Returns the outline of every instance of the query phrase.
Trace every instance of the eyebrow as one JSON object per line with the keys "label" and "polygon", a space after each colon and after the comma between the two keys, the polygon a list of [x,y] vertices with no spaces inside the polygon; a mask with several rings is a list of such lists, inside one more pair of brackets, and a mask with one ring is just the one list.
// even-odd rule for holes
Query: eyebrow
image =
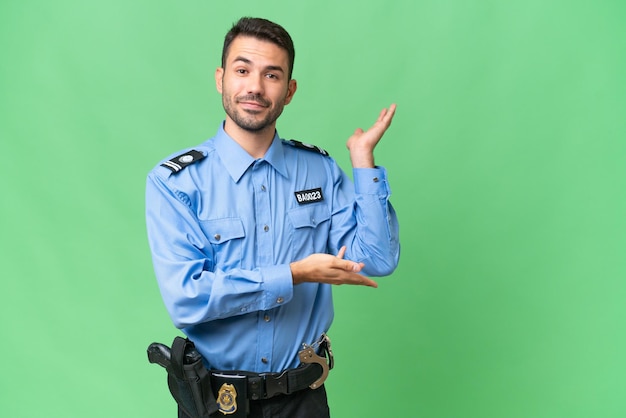
{"label": "eyebrow", "polygon": [[[253,65],[253,62],[249,59],[245,57],[241,56],[237,56],[233,61],[233,63],[240,62],[242,62],[249,65]],[[272,65],[267,66],[263,69],[273,71],[279,71],[283,73],[286,71],[280,66]]]}

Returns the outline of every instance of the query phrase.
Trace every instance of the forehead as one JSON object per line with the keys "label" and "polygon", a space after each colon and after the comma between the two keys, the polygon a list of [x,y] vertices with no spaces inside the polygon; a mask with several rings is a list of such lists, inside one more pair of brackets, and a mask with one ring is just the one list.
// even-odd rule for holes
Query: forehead
{"label": "forehead", "polygon": [[254,64],[262,65],[281,66],[286,70],[288,66],[288,55],[286,50],[271,42],[248,36],[238,36],[231,42],[226,58],[226,63],[232,63],[243,58]]}

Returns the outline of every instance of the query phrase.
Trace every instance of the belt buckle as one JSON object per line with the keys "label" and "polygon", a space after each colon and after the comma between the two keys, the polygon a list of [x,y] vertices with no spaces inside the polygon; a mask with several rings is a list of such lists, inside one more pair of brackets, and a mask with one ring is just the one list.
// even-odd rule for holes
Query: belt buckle
{"label": "belt buckle", "polygon": [[288,394],[288,386],[287,371],[283,371],[281,374],[269,373],[263,373],[259,375],[263,378],[265,384],[265,397],[270,398],[278,394]]}

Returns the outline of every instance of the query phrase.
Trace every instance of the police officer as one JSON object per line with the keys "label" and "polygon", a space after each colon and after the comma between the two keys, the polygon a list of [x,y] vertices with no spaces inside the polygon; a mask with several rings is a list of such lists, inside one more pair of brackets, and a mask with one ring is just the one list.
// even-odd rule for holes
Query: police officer
{"label": "police officer", "polygon": [[[201,144],[168,157],[147,175],[146,206],[147,229],[154,267],[163,300],[175,326],[181,329],[202,354],[206,367],[228,377],[228,371],[244,371],[249,376],[261,376],[263,382],[287,372],[301,371],[302,362],[298,355],[304,346],[316,347],[333,320],[331,285],[348,284],[378,287],[369,276],[391,275],[399,260],[398,222],[389,200],[390,190],[385,169],[375,165],[373,150],[390,125],[396,105],[384,109],[369,130],[356,129],[346,142],[353,168],[353,182],[324,150],[298,141],[280,139],[275,122],[298,88],[292,76],[295,52],[291,38],[281,26],[261,18],[241,18],[225,36],[221,67],[215,71],[216,88],[221,95],[226,116],[214,137]],[[232,384],[213,387],[222,416],[244,408],[251,416],[328,417],[329,413],[324,385],[312,390],[309,381],[294,387],[293,382],[307,377],[290,378],[290,388],[275,380],[258,393],[248,384],[248,393],[235,392]]]}

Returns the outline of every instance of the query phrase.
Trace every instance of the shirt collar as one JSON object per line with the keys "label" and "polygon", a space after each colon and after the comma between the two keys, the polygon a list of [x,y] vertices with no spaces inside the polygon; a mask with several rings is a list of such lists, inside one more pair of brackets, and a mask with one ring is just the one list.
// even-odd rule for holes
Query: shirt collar
{"label": "shirt collar", "polygon": [[[249,154],[233,139],[225,132],[222,123],[216,135],[213,140],[216,151],[232,179],[237,183],[247,170],[256,160]],[[266,161],[283,176],[287,177],[287,172],[282,144],[282,142],[277,132],[276,132],[271,145],[265,155],[260,161]]]}

